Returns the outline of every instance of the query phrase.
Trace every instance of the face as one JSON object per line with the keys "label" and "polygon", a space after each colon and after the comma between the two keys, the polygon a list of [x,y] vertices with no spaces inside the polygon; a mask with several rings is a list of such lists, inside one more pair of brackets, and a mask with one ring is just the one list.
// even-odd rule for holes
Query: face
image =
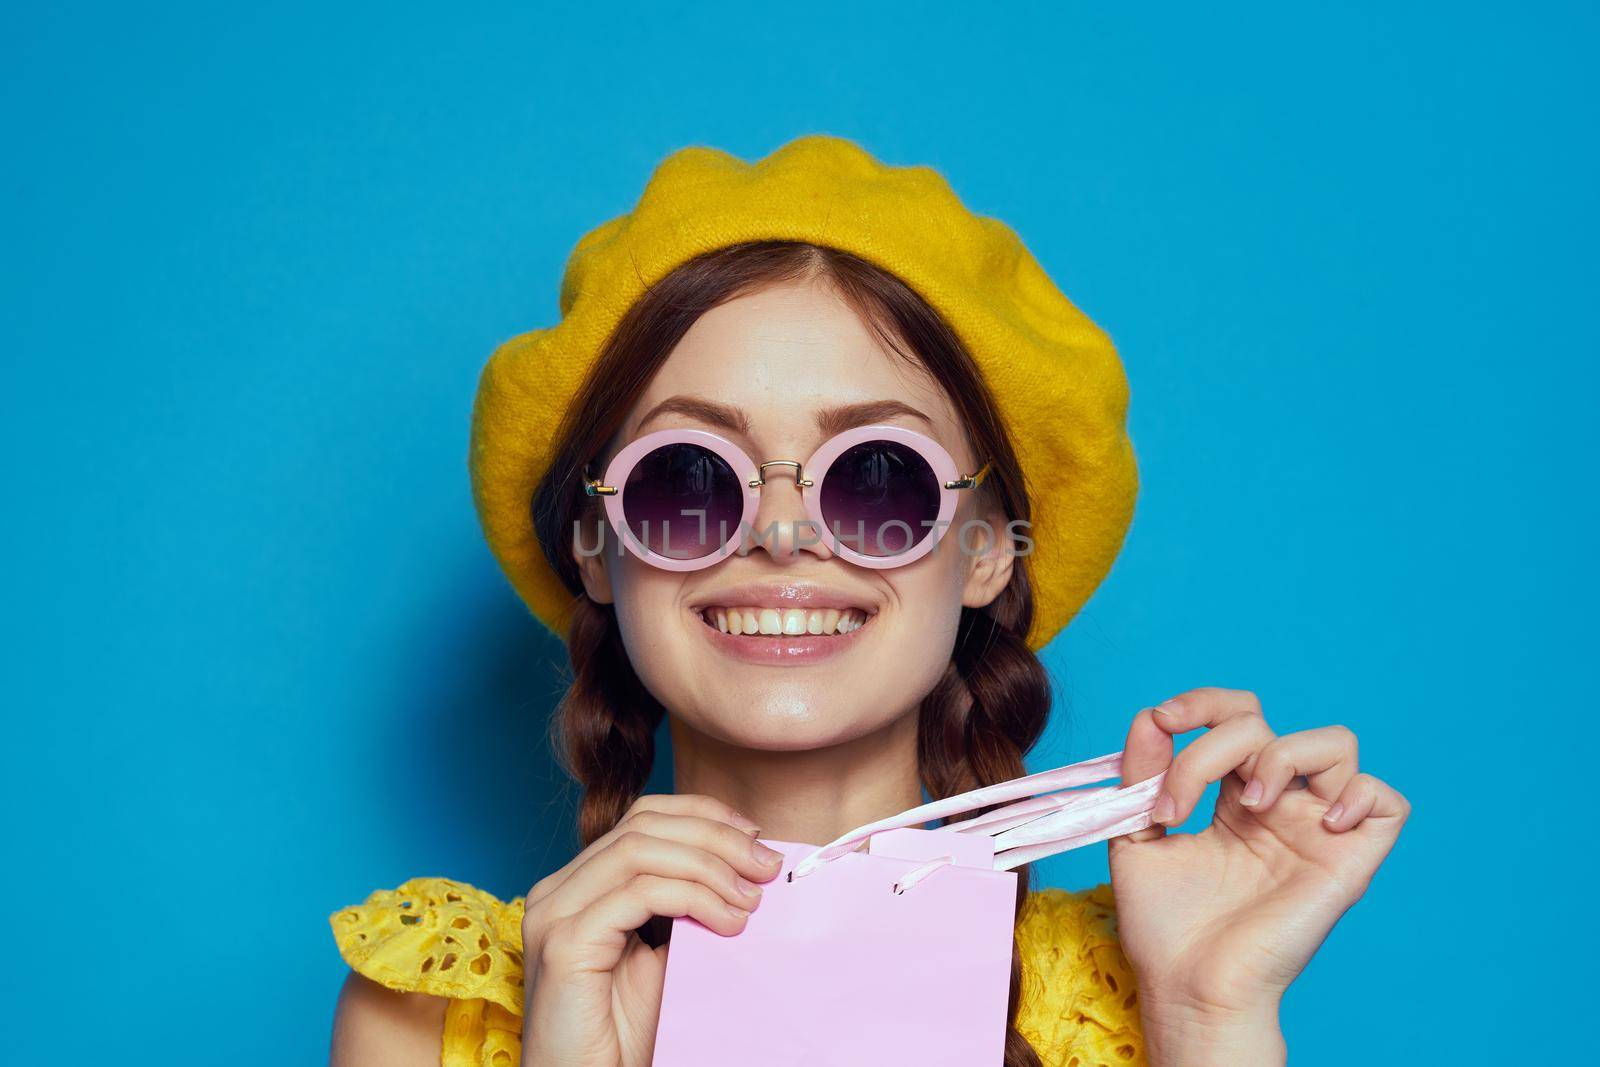
{"label": "face", "polygon": [[[1009,581],[1012,559],[994,538],[955,535],[968,520],[981,519],[1002,530],[1005,518],[986,509],[985,494],[963,491],[951,529],[934,550],[901,568],[868,570],[831,553],[809,525],[792,467],[768,467],[749,549],[699,571],[669,571],[615,550],[577,557],[589,597],[614,604],[626,650],[640,679],[676,720],[675,725],[739,747],[773,750],[816,749],[865,737],[914,712],[950,663],[961,607],[989,604]],[[924,370],[888,348],[823,278],[764,289],[727,302],[701,317],[678,344],[632,410],[600,466],[631,440],[661,429],[713,431],[737,445],[756,463],[779,459],[804,461],[840,429],[866,424],[901,426],[929,436],[947,450],[963,474],[982,467],[946,394]],[[799,634],[731,633],[747,620]]]}

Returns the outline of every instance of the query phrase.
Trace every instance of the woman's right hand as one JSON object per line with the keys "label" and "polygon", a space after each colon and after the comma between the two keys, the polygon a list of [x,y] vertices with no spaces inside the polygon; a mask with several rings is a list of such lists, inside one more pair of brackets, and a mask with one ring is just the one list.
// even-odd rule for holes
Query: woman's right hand
{"label": "woman's right hand", "polygon": [[635,932],[653,917],[689,916],[723,936],[739,933],[761,898],[759,883],[770,881],[781,868],[781,855],[756,841],[757,826],[721,802],[706,796],[657,795],[639,798],[613,830],[599,838],[563,868],[536,884],[528,893],[522,927],[525,963],[523,1067],[647,1067],[651,1060],[664,979],[667,945],[652,949]]}

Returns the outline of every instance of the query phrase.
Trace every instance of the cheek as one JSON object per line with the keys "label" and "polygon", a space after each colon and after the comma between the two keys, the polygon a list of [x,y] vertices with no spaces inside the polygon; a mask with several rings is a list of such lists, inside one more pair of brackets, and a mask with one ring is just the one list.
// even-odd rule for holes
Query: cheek
{"label": "cheek", "polygon": [[941,549],[890,577],[896,603],[881,638],[880,658],[894,665],[893,674],[902,678],[910,700],[920,699],[937,683],[951,660],[960,621],[964,573],[956,553],[947,554]]}
{"label": "cheek", "polygon": [[628,657],[640,679],[660,697],[666,698],[658,687],[670,684],[675,665],[681,662],[684,628],[678,618],[681,581],[680,575],[652,567],[630,556],[608,561],[618,625]]}

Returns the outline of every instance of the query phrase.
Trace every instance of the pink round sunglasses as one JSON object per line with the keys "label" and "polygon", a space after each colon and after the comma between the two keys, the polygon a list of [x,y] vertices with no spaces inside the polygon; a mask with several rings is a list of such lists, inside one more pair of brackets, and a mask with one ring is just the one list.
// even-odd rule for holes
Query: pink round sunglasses
{"label": "pink round sunglasses", "polygon": [[878,570],[906,565],[929,553],[943,536],[955,513],[959,492],[980,486],[990,465],[963,476],[946,450],[926,435],[897,426],[873,425],[848,430],[827,440],[806,462],[778,458],[757,464],[732,442],[707,430],[671,429],[646,434],[626,446],[610,461],[603,479],[585,479],[586,495],[603,498],[608,522],[626,549],[653,566],[677,572],[708,568],[741,549],[748,533],[761,540],[753,525],[769,468],[791,467],[817,541],[851,563]]}

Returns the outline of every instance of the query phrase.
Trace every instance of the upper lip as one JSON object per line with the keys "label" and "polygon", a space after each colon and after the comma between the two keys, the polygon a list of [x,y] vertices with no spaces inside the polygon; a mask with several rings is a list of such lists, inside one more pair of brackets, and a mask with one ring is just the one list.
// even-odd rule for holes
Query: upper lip
{"label": "upper lip", "polygon": [[712,607],[751,607],[779,609],[856,609],[870,615],[877,612],[876,598],[866,594],[808,581],[791,580],[749,582],[708,591],[696,595],[690,606],[696,612]]}

